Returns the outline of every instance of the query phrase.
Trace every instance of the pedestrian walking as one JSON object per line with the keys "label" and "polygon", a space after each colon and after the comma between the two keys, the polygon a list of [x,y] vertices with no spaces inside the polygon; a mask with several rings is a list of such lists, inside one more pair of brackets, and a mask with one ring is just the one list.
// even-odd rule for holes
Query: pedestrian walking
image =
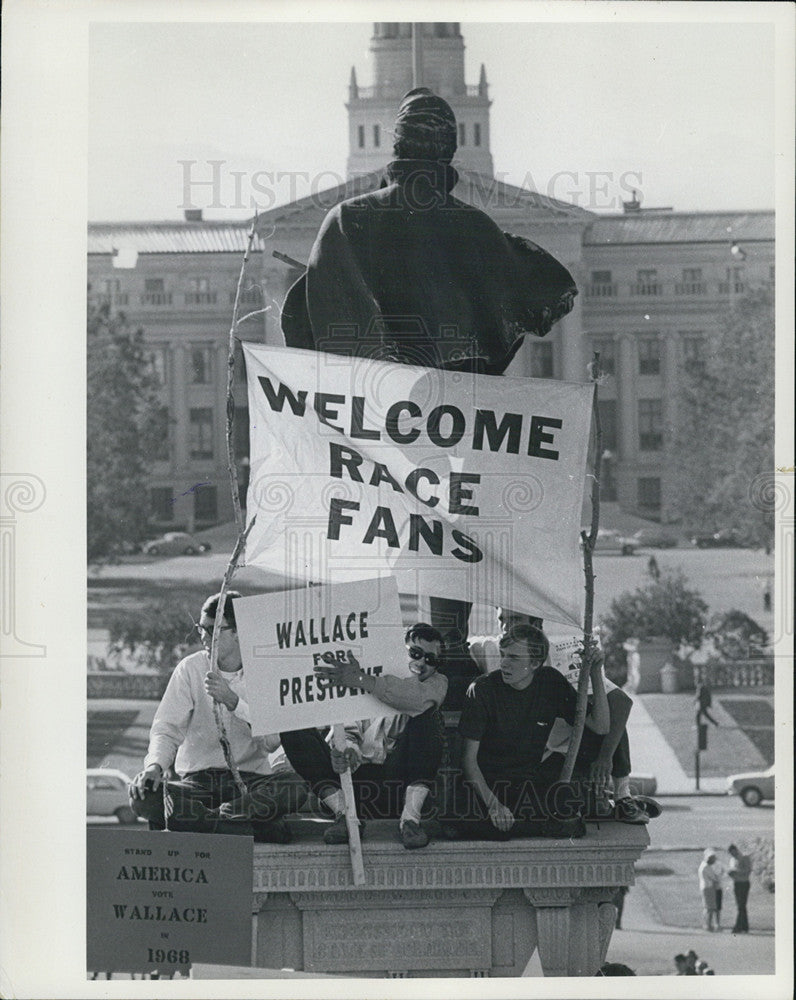
{"label": "pedestrian walking", "polygon": [[698,871],[699,888],[702,896],[703,904],[703,924],[705,929],[709,931],[720,930],[719,920],[717,910],[717,898],[716,893],[720,883],[720,878],[714,867],[717,859],[716,850],[709,848],[704,851],[703,859],[699,866]]}
{"label": "pedestrian walking", "polygon": [[650,556],[647,567],[649,576],[656,581],[660,579],[661,573],[657,560],[654,554]]}
{"label": "pedestrian walking", "polygon": [[750,856],[744,854],[732,843],[727,850],[731,857],[728,870],[728,875],[732,881],[737,913],[732,933],[749,933],[749,927],[747,909],[747,902],[750,889],[751,861]]}

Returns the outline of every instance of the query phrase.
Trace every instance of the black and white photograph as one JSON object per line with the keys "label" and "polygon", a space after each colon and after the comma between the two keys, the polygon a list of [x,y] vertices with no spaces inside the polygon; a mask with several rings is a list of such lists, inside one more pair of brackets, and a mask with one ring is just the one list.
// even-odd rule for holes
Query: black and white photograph
{"label": "black and white photograph", "polygon": [[[783,3],[310,5],[23,4],[4,9],[2,623],[0,996],[328,996],[618,996],[615,987],[566,980],[637,976],[622,996],[694,995],[671,976],[716,976],[707,997],[792,995],[793,223],[794,7]],[[419,20],[368,21],[387,12]]]}

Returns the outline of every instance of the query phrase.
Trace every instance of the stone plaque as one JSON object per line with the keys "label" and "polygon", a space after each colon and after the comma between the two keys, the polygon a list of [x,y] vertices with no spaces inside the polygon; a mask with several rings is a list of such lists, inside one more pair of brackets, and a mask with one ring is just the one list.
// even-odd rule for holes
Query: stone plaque
{"label": "stone plaque", "polygon": [[489,968],[491,964],[491,915],[488,907],[446,907],[441,906],[395,909],[341,909],[304,913],[305,970],[309,971],[348,972],[388,969],[416,970]]}

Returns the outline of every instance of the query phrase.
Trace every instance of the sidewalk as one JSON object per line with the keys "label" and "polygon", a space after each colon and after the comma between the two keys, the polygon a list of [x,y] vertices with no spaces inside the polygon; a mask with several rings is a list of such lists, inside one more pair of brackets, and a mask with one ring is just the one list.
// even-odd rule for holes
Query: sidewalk
{"label": "sidewalk", "polygon": [[[732,935],[730,928],[717,934],[694,927],[673,926],[673,922],[684,923],[684,914],[674,906],[674,900],[656,892],[654,877],[640,877],[627,895],[622,920],[623,929],[614,931],[607,957],[608,961],[623,962],[635,970],[637,975],[668,976],[674,973],[673,955],[693,949],[718,975],[772,975],[775,970],[775,938],[772,930],[754,930],[747,935]],[[729,898],[725,919],[732,920],[733,902]],[[750,918],[754,925],[755,899],[750,901]],[[758,896],[758,907],[767,901],[773,910],[773,896],[769,902]],[[694,896],[694,911],[688,918],[693,919],[699,907]],[[767,915],[764,923],[770,923]]]}

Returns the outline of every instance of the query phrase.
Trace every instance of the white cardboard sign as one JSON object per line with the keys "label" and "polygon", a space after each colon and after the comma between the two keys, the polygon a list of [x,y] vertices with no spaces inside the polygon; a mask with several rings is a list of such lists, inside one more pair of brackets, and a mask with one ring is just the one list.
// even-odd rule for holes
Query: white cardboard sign
{"label": "white cardboard sign", "polygon": [[280,592],[236,599],[234,605],[250,710],[253,736],[393,715],[398,712],[362,690],[335,685],[321,686],[313,670],[326,652],[343,661],[350,650],[366,673],[404,675],[407,670],[397,586],[394,577]]}

